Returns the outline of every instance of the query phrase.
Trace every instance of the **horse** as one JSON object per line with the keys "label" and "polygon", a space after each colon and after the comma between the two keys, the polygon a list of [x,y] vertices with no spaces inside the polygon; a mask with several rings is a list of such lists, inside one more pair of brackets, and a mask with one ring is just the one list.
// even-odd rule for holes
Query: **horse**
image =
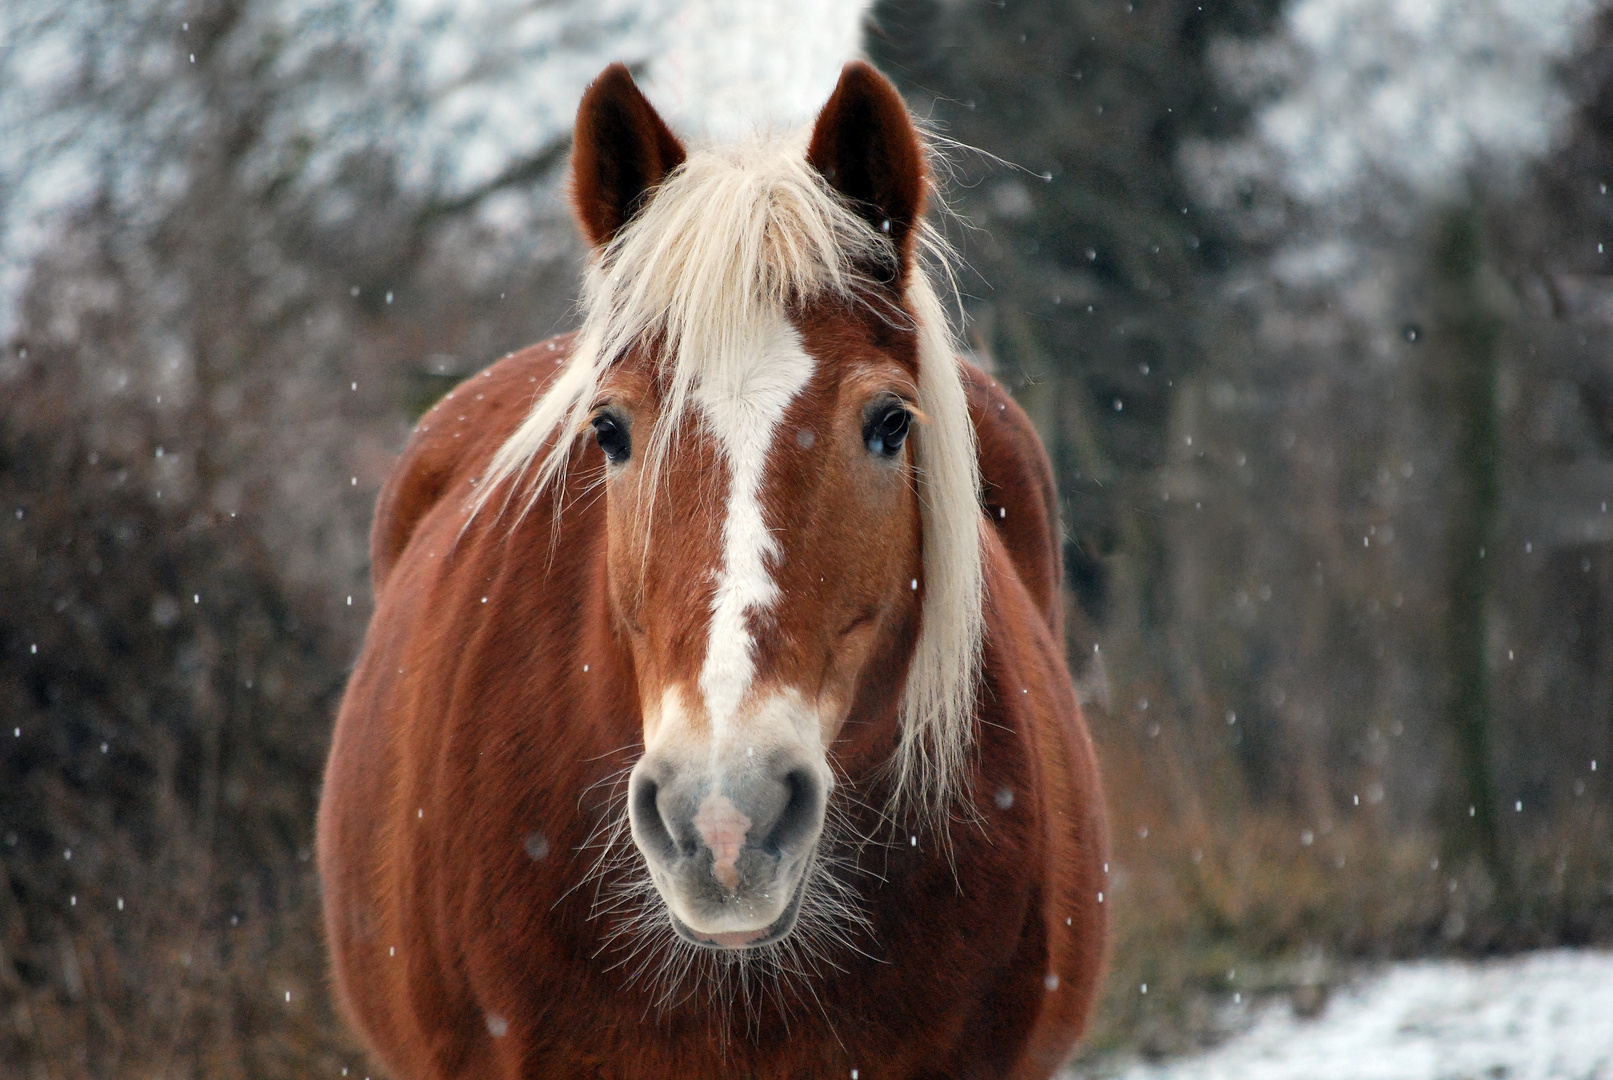
{"label": "horse", "polygon": [[575,127],[571,197],[590,251],[578,330],[514,353],[462,383],[422,417],[378,499],[371,543],[375,611],[337,717],[317,826],[325,924],[339,1006],[381,1064],[398,1080],[753,1077],[1048,1077],[1066,1060],[1086,1024],[1106,957],[1106,827],[1095,755],[1063,658],[1059,526],[1051,466],[1028,419],[998,382],[961,358],[937,284],[929,149],[895,88],[866,63],[850,63],[811,128],[724,146],[685,147],[618,64],[585,91]]}

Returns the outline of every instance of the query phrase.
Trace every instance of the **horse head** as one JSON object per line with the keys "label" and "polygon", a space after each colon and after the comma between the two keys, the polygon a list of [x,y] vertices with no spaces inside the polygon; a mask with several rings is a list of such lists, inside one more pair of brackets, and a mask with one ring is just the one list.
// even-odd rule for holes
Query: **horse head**
{"label": "horse head", "polygon": [[928,183],[922,146],[900,95],[868,65],[852,63],[806,138],[732,150],[685,150],[619,64],[607,70],[584,95],[575,132],[573,200],[594,254],[577,357],[552,394],[559,404],[534,411],[539,435],[568,429],[592,440],[575,452],[596,455],[608,523],[608,586],[617,634],[631,652],[645,747],[627,785],[631,834],[679,936],[711,949],[765,946],[791,933],[813,865],[838,767],[884,761],[896,789],[944,798],[962,748],[979,638],[980,561],[972,432],[941,308],[915,260]]}

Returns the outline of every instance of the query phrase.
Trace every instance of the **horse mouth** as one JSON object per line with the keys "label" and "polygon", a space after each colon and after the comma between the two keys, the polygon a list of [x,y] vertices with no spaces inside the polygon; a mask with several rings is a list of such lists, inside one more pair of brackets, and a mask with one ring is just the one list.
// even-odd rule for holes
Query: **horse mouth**
{"label": "horse mouth", "polygon": [[667,912],[671,925],[680,938],[689,943],[707,950],[732,952],[758,948],[777,943],[789,935],[796,926],[811,867],[809,865],[801,874],[790,900],[781,914],[773,923],[758,930],[704,934],[692,929],[667,905]]}

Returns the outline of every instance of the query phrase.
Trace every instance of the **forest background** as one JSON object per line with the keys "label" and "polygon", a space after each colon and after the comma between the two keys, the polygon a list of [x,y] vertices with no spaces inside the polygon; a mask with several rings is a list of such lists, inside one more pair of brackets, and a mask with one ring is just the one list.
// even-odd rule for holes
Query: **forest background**
{"label": "forest background", "polygon": [[942,182],[961,219],[942,222],[966,258],[967,339],[1035,418],[1058,470],[1072,617],[1068,649],[1103,756],[1114,828],[1114,968],[1087,1056],[1177,1053],[1234,1027],[1251,1002],[1283,994],[1313,1012],[1354,963],[1613,940],[1613,253],[1613,12],[1585,0],[916,0],[757,6],[750,24],[716,4],[563,0],[341,4],[333,0],[19,0],[0,11],[0,1076],[333,1077],[363,1061],[330,1007],[309,847],[332,716],[370,611],[365,538],[373,498],[415,417],[456,382],[506,352],[569,326],[582,253],[563,201],[570,118],[583,85],[610,59],[629,60],[654,88],[682,43],[713,31],[748,35],[729,66],[761,66],[810,15],[826,47],[851,34],[945,142]]}

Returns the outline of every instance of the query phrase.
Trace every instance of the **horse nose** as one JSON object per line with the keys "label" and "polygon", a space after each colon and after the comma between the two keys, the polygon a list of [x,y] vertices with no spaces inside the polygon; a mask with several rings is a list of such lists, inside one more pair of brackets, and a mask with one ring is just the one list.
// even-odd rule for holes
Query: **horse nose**
{"label": "horse nose", "polygon": [[826,795],[825,784],[809,765],[787,757],[760,767],[746,767],[742,772],[710,774],[703,770],[677,770],[649,760],[636,769],[629,785],[629,812],[635,838],[644,854],[669,869],[699,864],[728,892],[737,891],[765,865],[770,873],[782,861],[791,861],[815,843],[822,825]]}

